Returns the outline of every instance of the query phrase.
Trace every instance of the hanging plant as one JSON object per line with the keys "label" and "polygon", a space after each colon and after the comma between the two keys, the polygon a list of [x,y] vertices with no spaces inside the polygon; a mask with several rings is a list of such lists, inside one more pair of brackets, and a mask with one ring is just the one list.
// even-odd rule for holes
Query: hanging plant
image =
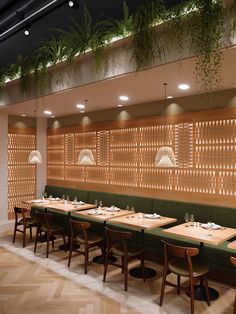
{"label": "hanging plant", "polygon": [[133,52],[133,56],[136,62],[138,68],[146,66],[155,58],[161,59],[165,54],[165,50],[163,46],[157,31],[156,25],[166,20],[166,10],[164,4],[162,0],[154,2],[151,2],[147,4],[139,6],[137,10],[134,15],[133,24],[133,32],[134,30],[132,46]]}
{"label": "hanging plant", "polygon": [[192,14],[191,22],[189,25],[189,29],[190,33],[192,50],[196,55],[196,64],[195,71],[196,81],[203,90],[209,90],[217,86],[220,80],[222,60],[223,37],[224,29],[224,7],[223,0],[196,0],[197,11]]}

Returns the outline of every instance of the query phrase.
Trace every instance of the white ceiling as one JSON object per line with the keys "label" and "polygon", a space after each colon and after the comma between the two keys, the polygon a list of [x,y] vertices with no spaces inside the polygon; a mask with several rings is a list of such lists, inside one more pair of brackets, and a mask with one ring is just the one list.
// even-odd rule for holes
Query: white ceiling
{"label": "white ceiling", "polygon": [[[39,103],[38,116],[45,116],[43,110],[50,110],[55,117],[80,113],[75,104],[83,103],[86,98],[88,101],[88,111],[93,111],[117,107],[118,104],[130,105],[164,99],[164,94],[163,83],[168,82],[167,95],[175,96],[173,98],[196,94],[200,92],[195,83],[194,72],[194,60],[191,58],[141,71],[136,72],[122,76],[67,90],[46,96],[40,99]],[[236,86],[236,47],[224,50],[224,56],[222,72],[222,79],[218,89],[229,89]],[[34,100],[29,100],[2,108],[1,110],[6,111],[11,115],[20,115],[24,114],[28,116],[34,116]],[[186,91],[182,91],[177,88],[179,83],[189,83],[190,89]],[[130,97],[129,101],[123,102],[117,98],[121,95],[126,95]]]}

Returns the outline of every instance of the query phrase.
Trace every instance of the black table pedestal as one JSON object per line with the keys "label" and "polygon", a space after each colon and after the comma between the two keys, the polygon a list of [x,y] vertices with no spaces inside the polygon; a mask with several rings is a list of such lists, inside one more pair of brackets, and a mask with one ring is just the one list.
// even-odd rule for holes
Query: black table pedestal
{"label": "black table pedestal", "polygon": [[[100,256],[96,256],[93,258],[93,262],[97,263],[98,264],[104,264],[105,260],[104,261],[104,256],[102,255],[98,255]],[[111,263],[111,264],[116,262],[117,258],[114,256],[110,256],[109,259],[109,263]]]}
{"label": "black table pedestal", "polygon": [[[129,272],[129,273],[132,277],[139,278],[143,278],[142,273],[142,268],[140,267],[136,267],[132,269]],[[145,279],[151,278],[155,277],[157,273],[154,269],[145,267],[144,269]]]}
{"label": "black table pedestal", "polygon": [[[205,288],[202,284],[194,286],[194,299],[200,301],[207,301],[206,298]],[[219,295],[219,293],[214,289],[208,286],[209,296],[210,301],[214,301],[214,300],[218,299]],[[187,293],[188,296],[191,296],[189,295],[191,294]]]}

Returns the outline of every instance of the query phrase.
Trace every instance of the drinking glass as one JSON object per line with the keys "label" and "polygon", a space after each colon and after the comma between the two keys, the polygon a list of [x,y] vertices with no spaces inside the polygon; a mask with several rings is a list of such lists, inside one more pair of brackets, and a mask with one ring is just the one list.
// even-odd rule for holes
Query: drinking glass
{"label": "drinking glass", "polygon": [[103,205],[102,199],[101,201],[100,199],[99,206],[100,207],[104,206]]}
{"label": "drinking glass", "polygon": [[95,199],[94,204],[96,207],[97,209],[98,205],[98,201],[96,200]]}
{"label": "drinking glass", "polygon": [[62,195],[62,199],[64,202],[65,198],[65,195]]}
{"label": "drinking glass", "polygon": [[53,196],[51,195],[49,195],[49,200],[52,200]]}
{"label": "drinking glass", "polygon": [[70,200],[70,198],[68,194],[66,198],[67,202],[71,201]]}
{"label": "drinking glass", "polygon": [[212,228],[212,222],[207,222],[207,226],[208,232],[209,230],[208,236],[212,236],[211,232]]}
{"label": "drinking glass", "polygon": [[134,206],[131,206],[131,212],[135,213],[135,209]]}
{"label": "drinking glass", "polygon": [[74,202],[76,205],[77,201],[77,197],[74,198]]}
{"label": "drinking glass", "polygon": [[193,214],[190,214],[189,219],[191,223],[191,227],[192,226],[194,225],[194,221],[195,219]]}
{"label": "drinking glass", "polygon": [[189,215],[190,214],[186,213],[185,212],[184,219],[186,223],[186,225],[184,226],[188,227],[188,223],[190,218],[189,219]]}

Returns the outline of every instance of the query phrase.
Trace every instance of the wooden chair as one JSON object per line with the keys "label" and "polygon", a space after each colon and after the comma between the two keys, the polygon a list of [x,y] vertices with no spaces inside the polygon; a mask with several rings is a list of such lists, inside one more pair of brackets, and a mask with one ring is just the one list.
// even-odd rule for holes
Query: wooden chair
{"label": "wooden chair", "polygon": [[[72,255],[73,250],[83,255],[84,255],[84,262],[85,260],[84,269],[84,273],[87,274],[87,270],[89,258],[89,250],[94,247],[100,247],[103,255],[104,255],[104,238],[100,235],[93,232],[88,232],[88,230],[91,226],[92,225],[88,222],[81,222],[74,220],[70,219],[70,237],[69,239],[70,247],[68,263],[68,267],[70,267]],[[75,244],[79,244],[84,246],[84,250],[75,250],[74,247]]]}
{"label": "wooden chair", "polygon": [[[230,262],[231,260],[232,265],[236,267],[236,257],[230,257]],[[234,310],[233,314],[236,314],[236,295],[235,295]]]}
{"label": "wooden chair", "polygon": [[121,258],[121,264],[111,263],[114,265],[121,268],[124,275],[124,285],[125,291],[127,291],[128,285],[128,265],[129,261],[137,258],[141,260],[142,277],[145,282],[144,261],[144,251],[141,247],[131,243],[127,243],[127,240],[132,237],[132,232],[125,232],[112,230],[106,227],[105,226],[106,240],[106,254],[104,267],[104,271],[103,282],[105,282],[106,278],[107,270],[109,262],[109,257],[114,255]]}
{"label": "wooden chair", "polygon": [[[208,306],[210,306],[210,302],[208,288],[208,282],[206,274],[207,274],[209,270],[208,266],[192,261],[192,257],[198,255],[199,251],[199,248],[177,246],[161,241],[164,246],[164,253],[165,257],[164,264],[163,277],[161,291],[160,302],[160,306],[162,306],[163,302],[165,286],[166,285],[177,288],[177,294],[180,294],[180,289],[190,291],[191,314],[195,313],[194,312],[194,280],[199,279],[205,283],[205,290],[207,302]],[[177,275],[177,285],[174,284],[166,280],[166,278],[169,273],[173,273]],[[190,287],[188,288],[181,286],[180,281],[181,277],[188,277],[190,281]]]}
{"label": "wooden chair", "polygon": [[29,229],[30,231],[30,238],[32,241],[32,228],[35,227],[36,227],[36,219],[35,219],[31,217],[27,216],[28,211],[29,210],[25,208],[15,207],[14,206],[15,221],[13,237],[13,243],[15,243],[16,231],[23,233],[23,247],[25,247],[26,234],[26,230]]}
{"label": "wooden chair", "polygon": [[45,213],[38,212],[36,213],[37,217],[37,226],[35,243],[34,252],[36,252],[38,239],[40,234],[41,243],[42,242],[42,238],[41,236],[42,232],[45,232],[46,237],[47,247],[46,257],[48,258],[49,252],[49,242],[52,241],[52,246],[54,249],[54,236],[59,234],[63,237],[64,247],[65,245],[65,250],[66,252],[65,233],[65,228],[53,221],[53,217],[52,213],[45,212]]}

